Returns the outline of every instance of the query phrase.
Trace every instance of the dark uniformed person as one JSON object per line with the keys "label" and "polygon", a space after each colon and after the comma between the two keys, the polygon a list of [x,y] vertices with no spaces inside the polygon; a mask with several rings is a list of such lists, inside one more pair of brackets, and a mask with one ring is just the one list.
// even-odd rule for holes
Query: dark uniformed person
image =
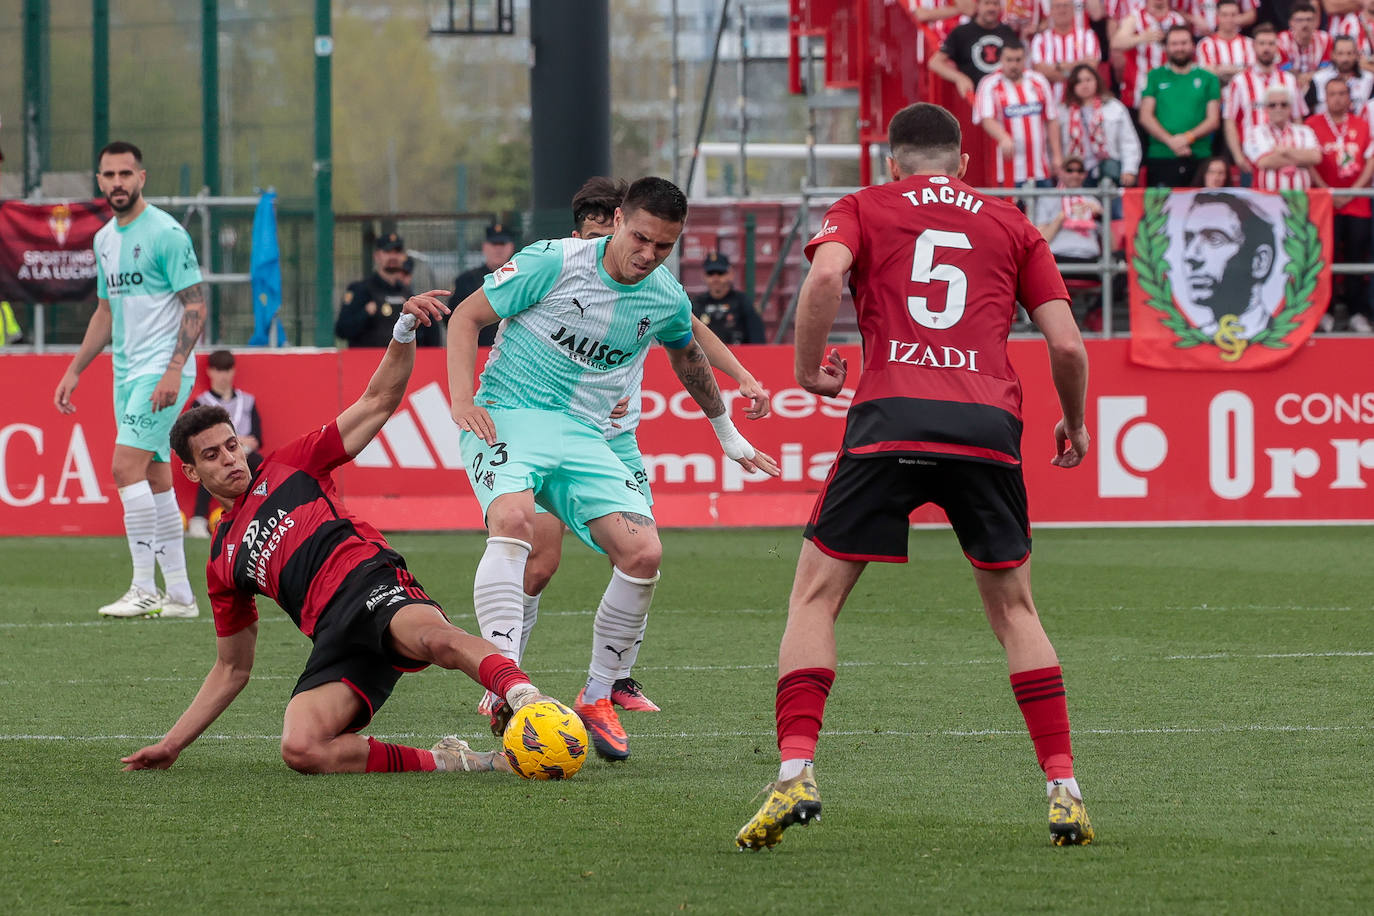
{"label": "dark uniformed person", "polygon": [[[487,227],[485,237],[481,247],[484,263],[463,273],[454,280],[449,306],[453,310],[468,296],[481,287],[484,278],[512,258],[515,252],[514,235],[502,223],[494,223]],[[493,324],[482,328],[477,341],[479,346],[490,346],[494,341],[499,324]]]}
{"label": "dark uniformed person", "polygon": [[730,260],[724,255],[712,250],[703,263],[706,279],[707,291],[693,297],[692,304],[694,314],[704,323],[728,346],[766,342],[763,322],[754,308],[749,294],[733,287]]}
{"label": "dark uniformed person", "polygon": [[[344,295],[335,326],[335,335],[347,342],[350,347],[387,347],[392,339],[392,329],[406,300],[413,294],[408,276],[403,272],[407,257],[403,239],[395,231],[378,237],[374,251],[374,271],[368,278],[351,284]],[[442,346],[442,333],[437,326],[417,328],[416,344],[420,346]]]}

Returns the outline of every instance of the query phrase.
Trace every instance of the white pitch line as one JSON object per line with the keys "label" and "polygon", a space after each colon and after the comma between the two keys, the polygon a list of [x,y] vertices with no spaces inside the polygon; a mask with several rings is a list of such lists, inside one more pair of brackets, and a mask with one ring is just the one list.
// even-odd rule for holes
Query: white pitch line
{"label": "white pitch line", "polygon": [[[1123,612],[1254,612],[1258,611],[1331,612],[1371,611],[1374,607],[1281,605],[1216,605],[1201,604],[1142,607],[1118,605],[1078,606],[1054,606],[1051,611],[1058,613],[1072,613],[1098,611]],[[138,619],[128,620],[97,619],[74,621],[22,621],[0,622],[0,629],[41,629],[136,625]],[[918,615],[935,613],[982,614],[984,609],[972,607],[946,607],[932,608],[913,606],[870,608],[852,607],[845,610],[844,617],[868,614],[907,614]],[[786,607],[780,606],[768,608],[654,608],[655,615],[689,615],[712,614],[786,616]],[[542,610],[539,617],[589,617],[594,615],[594,609],[575,610]],[[269,613],[259,619],[259,623],[270,624],[293,623],[286,615]],[[460,626],[471,623],[464,610],[450,611],[451,618]],[[176,620],[167,622],[156,620],[158,624],[208,623],[211,615],[207,614],[195,621]]]}
{"label": "white pitch line", "polygon": [[1329,651],[1323,652],[1270,653],[1249,655],[1222,652],[1196,655],[1174,655],[1166,656],[1164,660],[1219,660],[1234,659],[1238,660],[1263,659],[1321,658],[1342,657],[1374,657],[1374,651]]}
{"label": "white pitch line", "polygon": [[[1111,661],[1246,660],[1270,660],[1316,658],[1374,658],[1374,651],[1356,650],[1334,650],[1322,652],[1272,653],[1252,654],[1217,653],[1152,657],[1114,655]],[[205,676],[146,676],[132,679],[118,674],[103,678],[80,678],[53,680],[0,680],[0,687],[26,686],[40,684],[69,686],[108,685],[115,683],[201,683]],[[886,668],[953,667],[1005,665],[1005,658],[989,658],[934,661],[922,660],[881,662],[856,660],[838,662],[840,668]],[[636,666],[637,671],[651,671],[701,673],[731,671],[775,670],[776,662],[732,665],[652,665]],[[582,673],[586,668],[531,668],[536,677]],[[252,677],[254,681],[279,680],[298,680],[298,675],[259,674]]]}
{"label": "white pitch line", "polygon": [[[1099,728],[1074,728],[1074,734],[1114,737],[1155,736],[1162,735],[1272,733],[1320,733],[1374,730],[1374,724],[1346,725],[1327,725],[1247,724],[1226,726],[1171,726],[1125,729]],[[1003,737],[1025,739],[1025,729],[931,730],[827,730],[821,730],[820,737],[881,737],[919,739],[932,737],[959,738]],[[0,734],[0,741],[93,742],[116,741],[156,741],[162,738],[161,734],[63,735],[29,734]],[[775,732],[767,730],[692,732],[632,732],[636,739],[659,740],[689,740],[774,737]],[[244,735],[206,734],[196,740],[231,741],[279,741],[282,735]],[[380,740],[431,740],[435,734],[405,733],[372,735]],[[488,731],[459,732],[459,737],[479,739],[490,737]]]}

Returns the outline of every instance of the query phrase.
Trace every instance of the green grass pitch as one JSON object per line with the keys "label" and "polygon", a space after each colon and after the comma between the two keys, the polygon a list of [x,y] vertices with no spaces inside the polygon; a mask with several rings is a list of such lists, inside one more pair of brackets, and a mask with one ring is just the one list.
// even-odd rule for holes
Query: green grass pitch
{"label": "green grass pitch", "polygon": [[[870,566],[839,622],[841,664],[817,758],[824,821],[789,833],[772,853],[736,854],[732,839],[776,769],[772,709],[777,645],[800,537],[796,530],[666,532],[663,574],[637,674],[664,712],[624,715],[634,758],[620,766],[593,759],[567,783],[527,783],[501,774],[300,777],[277,754],[282,711],[309,645],[272,603],[264,602],[255,678],[235,704],[168,772],[120,773],[117,758],[160,736],[191,699],[214,656],[209,613],[194,621],[104,621],[93,611],[126,587],[127,555],[122,539],[0,540],[0,812],[0,912],[658,912],[1368,912],[1374,897],[1374,544],[1369,527],[1037,531],[1036,601],[1065,668],[1080,781],[1099,837],[1093,847],[1058,849],[1049,846],[1042,778],[1009,688],[1002,654],[983,619],[968,567],[949,531],[913,531],[910,566]],[[570,538],[525,662],[540,687],[569,702],[585,678],[592,615],[609,570]],[[434,669],[405,677],[368,732],[426,747],[447,732],[493,747],[475,708],[481,689],[459,674]],[[471,625],[471,577],[483,541],[471,535],[407,535],[393,539],[419,579],[461,625]],[[205,542],[189,542],[193,568],[204,563]]]}

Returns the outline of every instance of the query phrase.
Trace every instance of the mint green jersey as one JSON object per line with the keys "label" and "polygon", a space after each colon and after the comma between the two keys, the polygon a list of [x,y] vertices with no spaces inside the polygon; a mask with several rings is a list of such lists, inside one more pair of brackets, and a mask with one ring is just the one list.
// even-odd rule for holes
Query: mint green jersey
{"label": "mint green jersey", "polygon": [[692,340],[690,300],[678,280],[662,265],[636,285],[621,284],[610,277],[602,263],[608,238],[590,240],[558,239],[535,242],[484,279],[483,289],[495,312],[503,319],[481,376],[476,401],[482,407],[502,409],[541,409],[564,413],[604,434],[612,430],[609,416],[616,403],[635,387],[642,376],[644,352],[655,339],[676,350],[687,346]]}
{"label": "mint green jersey", "polygon": [[[113,362],[116,380],[165,373],[178,339],[183,307],[175,294],[203,280],[189,233],[169,214],[150,204],[133,222],[121,227],[113,217],[95,236],[94,249],[98,262],[97,282],[98,296],[109,301],[112,316]],[[182,370],[183,376],[192,377],[196,374],[195,358],[188,358]]]}

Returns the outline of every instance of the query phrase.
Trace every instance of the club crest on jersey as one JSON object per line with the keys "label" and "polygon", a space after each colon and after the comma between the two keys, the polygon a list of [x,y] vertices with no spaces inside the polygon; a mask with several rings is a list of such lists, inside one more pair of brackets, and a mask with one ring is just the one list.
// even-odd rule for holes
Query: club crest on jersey
{"label": "club crest on jersey", "polygon": [[[588,337],[578,336],[564,325],[549,336],[571,359],[584,364],[610,368],[620,365],[633,354],[627,351],[612,348],[609,344]],[[648,323],[647,316],[641,323]]]}
{"label": "club crest on jersey", "polygon": [[266,496],[268,493],[267,481],[263,481],[256,487],[252,491],[252,495],[257,496]]}
{"label": "club crest on jersey", "polygon": [[494,286],[498,286],[518,273],[518,264],[512,259],[504,264],[492,273],[492,281]]}
{"label": "club crest on jersey", "polygon": [[650,320],[648,316],[643,316],[638,324],[636,339],[640,341],[650,328],[651,324]]}

